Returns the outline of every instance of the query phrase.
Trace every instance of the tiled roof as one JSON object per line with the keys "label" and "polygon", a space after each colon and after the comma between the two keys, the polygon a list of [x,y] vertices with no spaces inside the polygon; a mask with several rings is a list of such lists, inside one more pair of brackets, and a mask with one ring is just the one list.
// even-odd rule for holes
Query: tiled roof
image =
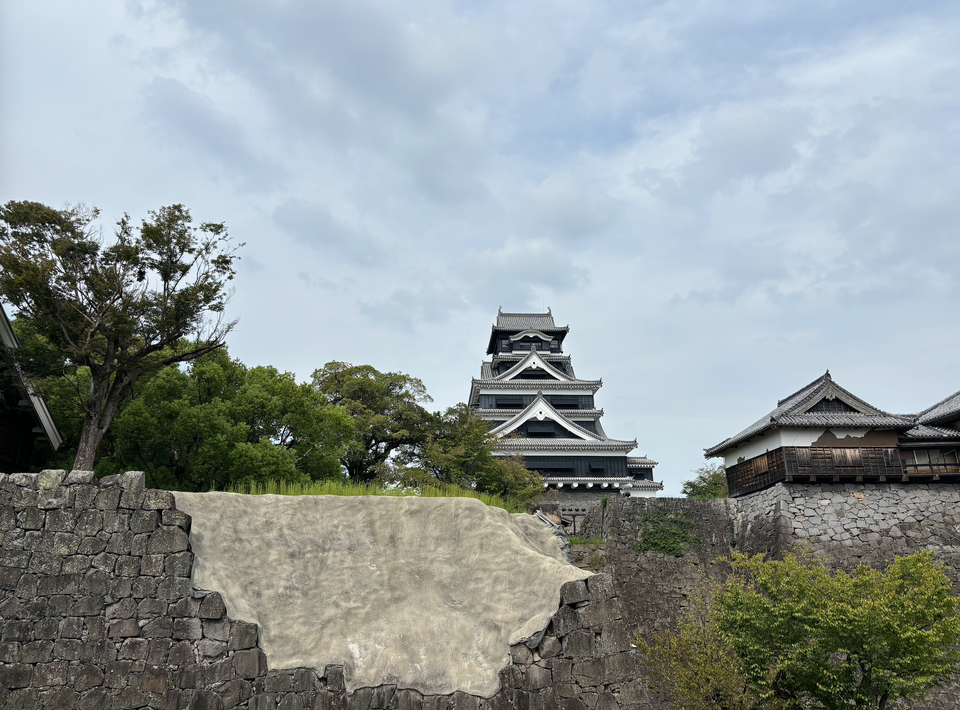
{"label": "tiled roof", "polygon": [[916,421],[921,424],[932,423],[942,423],[960,419],[960,392],[956,392],[917,415]]}
{"label": "tiled roof", "polygon": [[495,449],[499,451],[556,450],[621,451],[630,451],[637,447],[637,441],[625,441],[609,439],[588,441],[579,439],[549,438],[511,438],[498,441],[495,445]]}
{"label": "tiled roof", "polygon": [[481,367],[481,380],[491,379],[493,378],[492,363],[488,362],[482,362]]}
{"label": "tiled roof", "polygon": [[[493,354],[493,362],[496,363],[503,361],[518,361],[523,359],[528,354],[524,350],[519,352],[503,353],[497,353]],[[563,355],[552,353],[546,349],[538,351],[543,358],[551,362],[560,361],[569,362],[572,356],[568,355]]]}
{"label": "tiled roof", "polygon": [[[506,416],[511,418],[517,414],[521,410],[517,409],[477,408],[473,408],[473,413],[478,416],[485,418],[498,417]],[[562,410],[571,420],[576,419],[586,419],[603,417],[604,409],[579,409],[577,410]]]}
{"label": "tiled roof", "polygon": [[493,380],[484,380],[472,379],[472,386],[480,390],[507,389],[528,389],[532,390],[545,389],[555,390],[559,389],[582,390],[591,390],[595,392],[602,386],[602,380],[580,380],[560,381],[551,379],[537,380],[524,380],[516,379],[507,381]]}
{"label": "tiled roof", "polygon": [[[835,383],[828,370],[824,375],[786,398],[779,401],[777,408],[739,433],[715,446],[705,450],[705,457],[715,456],[731,447],[769,430],[783,426],[800,427],[835,427],[904,429],[909,428],[912,422],[911,418],[887,413],[877,409]],[[824,399],[830,400],[839,399],[856,412],[808,412],[810,408]]]}
{"label": "tiled roof", "polygon": [[545,418],[556,422],[575,435],[580,435],[584,440],[595,441],[605,438],[598,434],[585,429],[571,420],[563,413],[557,410],[541,396],[536,397],[530,405],[518,412],[509,420],[491,430],[492,434],[499,436],[509,433],[522,423],[528,421],[535,416],[540,420]]}
{"label": "tiled roof", "polygon": [[549,379],[561,382],[571,381],[573,378],[565,372],[559,369],[540,356],[537,351],[530,351],[522,360],[514,364],[506,371],[498,375],[492,376],[499,381],[512,381],[521,372],[528,368],[535,368],[539,367],[543,372],[543,374],[550,375]]}
{"label": "tiled roof", "polygon": [[960,442],[960,429],[955,428],[922,424],[920,424],[899,435],[905,439],[930,440],[951,440]]}
{"label": "tiled roof", "polygon": [[643,456],[639,457],[627,457],[627,468],[645,468],[657,466],[658,462]]}
{"label": "tiled roof", "polygon": [[551,311],[545,314],[537,313],[504,313],[500,311],[497,317],[496,329],[511,330],[557,330]]}
{"label": "tiled roof", "polygon": [[796,415],[783,415],[774,419],[773,423],[780,426],[811,427],[817,427],[882,428],[901,428],[911,425],[911,420],[907,417],[890,414],[877,415],[854,413],[830,413],[819,412]]}

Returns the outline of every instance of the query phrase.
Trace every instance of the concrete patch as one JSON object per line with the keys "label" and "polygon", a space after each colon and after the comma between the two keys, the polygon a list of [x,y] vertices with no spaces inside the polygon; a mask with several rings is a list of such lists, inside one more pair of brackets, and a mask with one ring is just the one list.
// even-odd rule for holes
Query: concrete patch
{"label": "concrete patch", "polygon": [[513,515],[471,499],[311,496],[297,497],[177,492],[176,506],[192,516],[191,541],[196,558],[193,585],[222,593],[230,617],[260,624],[260,643],[272,669],[311,667],[321,672],[329,664],[343,664],[348,690],[391,684],[429,694],[449,694],[458,690],[488,698],[499,689],[498,671],[509,663],[509,646],[542,631],[559,606],[561,584],[590,576],[564,561],[558,539],[532,515]]}

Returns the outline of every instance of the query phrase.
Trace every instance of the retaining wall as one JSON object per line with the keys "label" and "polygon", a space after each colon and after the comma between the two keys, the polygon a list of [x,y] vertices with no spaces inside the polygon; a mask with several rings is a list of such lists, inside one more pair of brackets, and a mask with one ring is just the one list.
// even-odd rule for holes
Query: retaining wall
{"label": "retaining wall", "polygon": [[[875,566],[921,550],[931,550],[945,566],[955,594],[960,594],[960,486],[945,484],[782,484],[736,499],[715,500],[618,498],[590,511],[582,525],[587,534],[604,538],[606,563],[624,607],[625,618],[631,631],[646,632],[660,625],[671,625],[686,605],[687,596],[705,575],[724,582],[730,572],[729,566],[716,560],[735,550],[778,557],[796,545],[806,545],[835,568],[864,564]],[[635,550],[643,515],[657,510],[670,514],[681,513],[694,524],[690,533],[700,540],[681,558]],[[926,699],[912,707],[932,709],[960,709],[960,683],[931,690]],[[645,696],[642,707],[661,707],[654,696]]]}
{"label": "retaining wall", "polygon": [[562,585],[560,608],[538,640],[511,647],[512,662],[500,672],[500,690],[490,699],[459,692],[444,696],[426,696],[388,684],[346,693],[342,667],[271,669],[259,647],[257,626],[229,617],[220,594],[191,587],[194,557],[189,540],[191,517],[177,510],[172,492],[143,489],[143,474],[129,473],[96,481],[90,472],[47,471],[39,474],[0,474],[0,707],[30,710],[37,708],[119,708],[295,710],[615,710],[640,707],[647,696],[630,646],[631,630],[610,576],[603,574]]}

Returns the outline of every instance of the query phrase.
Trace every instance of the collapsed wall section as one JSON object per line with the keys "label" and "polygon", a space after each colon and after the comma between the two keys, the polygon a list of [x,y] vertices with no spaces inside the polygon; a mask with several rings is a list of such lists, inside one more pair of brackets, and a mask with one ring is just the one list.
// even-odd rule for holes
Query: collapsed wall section
{"label": "collapsed wall section", "polygon": [[[257,624],[232,618],[221,594],[191,585],[195,557],[189,538],[193,522],[168,491],[144,490],[142,474],[130,473],[97,481],[90,472],[46,471],[40,474],[0,474],[0,707],[22,710],[65,708],[98,709],[121,708],[291,710],[559,710],[628,710],[641,707],[647,695],[630,645],[631,631],[610,577],[601,574],[564,583],[557,592],[559,607],[548,615],[543,635],[512,646],[498,675],[498,689],[489,699],[461,691],[437,695],[400,687],[389,679],[348,692],[344,666],[335,664],[317,668],[270,668]],[[484,554],[496,558],[504,553],[490,545]]]}

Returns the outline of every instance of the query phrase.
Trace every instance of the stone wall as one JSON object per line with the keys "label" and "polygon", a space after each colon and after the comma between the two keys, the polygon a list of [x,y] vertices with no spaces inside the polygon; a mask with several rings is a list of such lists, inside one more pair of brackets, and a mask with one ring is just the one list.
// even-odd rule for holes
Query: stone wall
{"label": "stone wall", "polygon": [[781,484],[738,500],[736,522],[737,534],[752,551],[779,554],[797,544],[806,544],[835,567],[863,564],[877,566],[901,556],[928,549],[935,552],[938,560],[945,563],[954,582],[954,593],[960,592],[960,486],[943,483],[917,484],[889,483]]}
{"label": "stone wall", "polygon": [[263,653],[257,648],[257,627],[227,619],[220,594],[191,590],[190,576],[194,558],[188,547],[189,517],[175,509],[171,492],[143,489],[143,474],[130,473],[96,482],[91,472],[46,471],[40,474],[0,475],[0,615],[3,625],[0,641],[0,705],[9,708],[194,708],[236,707],[261,690],[266,671]]}
{"label": "stone wall", "polygon": [[[500,691],[488,699],[461,692],[435,697],[387,684],[346,693],[343,667],[270,669],[258,642],[258,626],[228,616],[221,594],[192,587],[193,555],[189,539],[191,517],[176,509],[173,493],[143,489],[143,474],[131,473],[96,481],[90,472],[0,475],[0,707],[28,710],[36,708],[120,708],[292,710],[624,710],[663,707],[663,699],[645,688],[630,642],[634,634],[673,622],[704,575],[723,581],[730,569],[718,560],[734,549],[776,555],[802,542],[835,565],[874,564],[922,549],[934,550],[960,589],[960,488],[945,484],[781,484],[741,499],[708,501],[610,497],[605,507],[595,506],[583,521],[583,536],[604,538],[605,573],[562,586],[560,607],[540,638],[511,648],[512,662],[500,672]],[[699,542],[679,558],[634,549],[646,513],[684,514]],[[916,708],[960,708],[960,687],[939,688]]]}
{"label": "stone wall", "polygon": [[[954,583],[954,594],[960,594],[960,487],[949,484],[792,484],[778,484],[768,489],[736,499],[705,501],[686,499],[611,499],[605,509],[593,508],[580,527],[603,538],[606,564],[624,608],[624,618],[631,631],[647,632],[659,625],[671,625],[686,605],[687,596],[705,575],[723,582],[730,573],[729,566],[716,560],[735,550],[778,557],[796,545],[806,545],[835,568],[866,564],[879,567],[891,559],[925,549],[933,550]],[[680,558],[635,550],[643,515],[657,509],[668,514],[680,513],[695,524],[690,532],[700,540]],[[932,690],[924,701],[913,707],[931,709],[960,709],[960,684]],[[643,696],[641,707],[661,707],[656,696]]]}
{"label": "stone wall", "polygon": [[640,707],[646,695],[631,648],[631,630],[610,576],[603,574],[562,585],[560,607],[540,638],[511,648],[512,662],[500,672],[501,689],[490,699],[459,692],[435,697],[389,685],[346,692],[342,666],[321,669],[270,669],[258,642],[258,626],[229,618],[221,594],[191,587],[194,557],[188,538],[192,519],[177,509],[171,492],[143,489],[143,474],[131,473],[96,481],[90,472],[47,471],[40,474],[0,474],[0,707],[24,710],[55,708],[106,709],[118,708],[293,710],[623,710]]}

